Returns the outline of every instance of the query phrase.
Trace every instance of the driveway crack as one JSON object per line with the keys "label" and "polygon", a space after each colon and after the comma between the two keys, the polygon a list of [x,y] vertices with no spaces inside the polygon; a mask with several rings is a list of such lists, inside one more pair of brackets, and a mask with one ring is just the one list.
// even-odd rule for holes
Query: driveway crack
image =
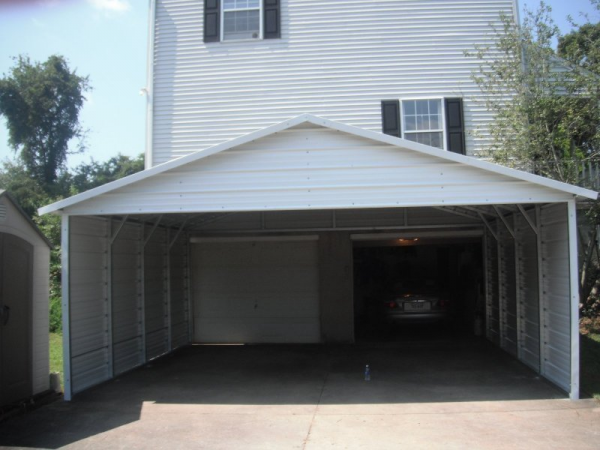
{"label": "driveway crack", "polygon": [[325,387],[327,383],[330,371],[327,369],[323,382],[318,400],[310,423],[308,431],[303,443],[302,450],[305,450],[311,434],[314,421],[318,411],[323,395]]}

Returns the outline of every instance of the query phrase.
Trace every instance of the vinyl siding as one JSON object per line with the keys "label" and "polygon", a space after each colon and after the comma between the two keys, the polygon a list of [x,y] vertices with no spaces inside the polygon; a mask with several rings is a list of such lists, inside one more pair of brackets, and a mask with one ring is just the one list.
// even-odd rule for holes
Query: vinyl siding
{"label": "vinyl siding", "polygon": [[477,60],[465,56],[464,52],[493,42],[492,24],[499,25],[500,13],[513,14],[513,0],[422,0],[334,1],[282,0],[282,39],[203,43],[203,2],[196,0],[156,0],[156,15],[154,41],[152,166],[194,152],[304,113],[308,113],[374,131],[381,131],[380,101],[386,99],[417,97],[464,97],[466,130],[471,131],[482,126],[480,138],[467,133],[466,144],[468,154],[473,155],[485,148],[487,124],[491,117],[482,103],[480,91],[471,79],[471,72],[479,66]]}

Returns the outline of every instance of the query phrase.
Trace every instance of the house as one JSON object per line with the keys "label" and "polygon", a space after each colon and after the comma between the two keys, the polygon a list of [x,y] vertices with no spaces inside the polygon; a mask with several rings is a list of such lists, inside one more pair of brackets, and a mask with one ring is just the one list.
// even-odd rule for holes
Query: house
{"label": "house", "polygon": [[49,389],[49,318],[48,299],[49,287],[50,243],[8,192],[0,189],[0,408],[25,400],[36,394],[43,393]]}
{"label": "house", "polygon": [[[403,281],[442,282],[461,276],[464,261],[483,268],[479,275],[466,279],[455,298],[469,290],[473,305],[463,305],[466,324],[481,310],[487,338],[577,399],[579,394],[576,203],[598,197],[595,192],[491,164],[473,157],[487,145],[468,131],[477,125],[484,130],[491,119],[477,99],[477,88],[469,76],[478,63],[463,54],[477,44],[493,43],[492,27],[502,14],[517,14],[514,1],[380,0],[366,3],[293,0],[158,0],[151,2],[147,170],[42,208],[39,213],[62,214],[63,292],[66,398],[190,343],[352,343],[369,302],[361,292],[359,249],[410,247],[421,263],[418,271],[408,262]],[[382,272],[400,273],[390,264]]]}

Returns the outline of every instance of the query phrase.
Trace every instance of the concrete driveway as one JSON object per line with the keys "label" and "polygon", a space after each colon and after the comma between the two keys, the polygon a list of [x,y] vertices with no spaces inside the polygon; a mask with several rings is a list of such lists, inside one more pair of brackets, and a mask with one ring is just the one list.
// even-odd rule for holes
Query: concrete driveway
{"label": "concrete driveway", "polygon": [[[562,392],[538,377],[530,370],[483,340],[453,338],[449,339],[349,346],[198,346],[189,347],[79,395],[70,403],[58,402],[0,425],[0,445],[27,447],[117,448],[296,449],[364,448],[369,449],[429,448],[534,449],[600,448],[600,404],[593,400],[569,401]],[[372,381],[365,382],[363,376],[365,363],[372,366]]]}

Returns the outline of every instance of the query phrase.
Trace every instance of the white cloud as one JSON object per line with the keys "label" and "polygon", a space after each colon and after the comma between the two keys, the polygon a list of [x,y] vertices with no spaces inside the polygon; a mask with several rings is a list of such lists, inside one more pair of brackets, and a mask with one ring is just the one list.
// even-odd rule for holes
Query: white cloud
{"label": "white cloud", "polygon": [[107,12],[118,12],[120,13],[125,12],[131,9],[131,5],[128,0],[88,0],[89,3],[97,9]]}

